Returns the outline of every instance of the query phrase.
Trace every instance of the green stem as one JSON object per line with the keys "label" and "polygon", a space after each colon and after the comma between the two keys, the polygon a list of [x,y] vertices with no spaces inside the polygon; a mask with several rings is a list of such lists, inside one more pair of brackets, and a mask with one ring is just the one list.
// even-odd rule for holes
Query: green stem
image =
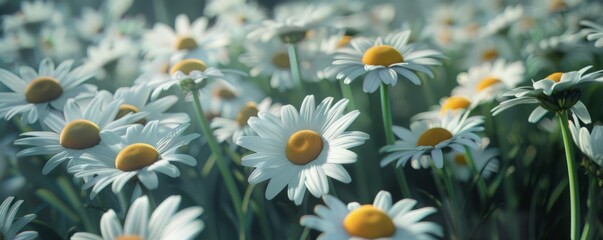
{"label": "green stem", "polygon": [[300,237],[300,240],[304,240],[308,239],[310,231],[310,228],[306,227],[305,227]]}
{"label": "green stem", "polygon": [[169,23],[167,12],[166,10],[167,10],[163,0],[153,0],[153,7],[155,14],[156,20],[157,22],[161,22],[167,24]]}
{"label": "green stem", "polygon": [[[457,200],[456,192],[453,185],[449,175],[445,169],[436,167],[432,161],[431,163],[431,167],[434,171],[434,175],[436,176],[436,184],[441,184],[440,180],[444,182],[444,187],[447,193],[450,200],[449,214],[451,218],[450,223],[451,221],[451,227],[457,235],[457,239],[463,239],[462,234],[461,227],[456,223],[460,223],[460,215],[459,211],[460,207]],[[442,189],[441,185],[439,188]]]}
{"label": "green stem", "polygon": [[486,199],[488,193],[486,185],[483,178],[481,176],[481,168],[479,171],[477,168],[474,161],[473,156],[470,150],[466,145],[465,148],[465,153],[467,157],[467,163],[472,173],[477,180],[478,191],[479,193],[480,199],[483,203]]}
{"label": "green stem", "polygon": [[349,100],[348,107],[347,105],[348,110],[357,110],[352,90],[350,86],[351,85],[345,84],[343,80],[338,80],[342,93],[343,97]]}
{"label": "green stem", "polygon": [[211,130],[208,122],[204,116],[202,107],[200,102],[199,91],[194,89],[192,92],[195,112],[204,136],[206,137],[211,150],[217,158],[216,163],[230,195],[230,197],[238,219],[239,227],[240,239],[244,239],[245,220],[242,209],[241,196],[235,184],[234,178],[229,172],[228,167],[226,164],[226,160]]}
{"label": "green stem", "polygon": [[558,113],[559,117],[559,124],[561,129],[566,156],[567,167],[569,183],[570,193],[571,226],[571,239],[575,240],[579,239],[580,233],[580,212],[579,189],[577,176],[577,172],[576,161],[574,160],[574,156],[572,142],[571,138],[569,135],[568,119],[568,115],[567,111],[562,111]]}
{"label": "green stem", "polygon": [[288,54],[290,65],[292,75],[298,87],[303,87],[301,73],[298,59],[297,54],[297,50],[295,44],[289,44],[287,45],[288,49]]}
{"label": "green stem", "polygon": [[151,209],[156,209],[157,205],[155,201],[154,197],[151,190],[149,189],[141,183],[139,183],[139,184],[144,195],[146,195],[148,199]]}
{"label": "green stem", "polygon": [[581,240],[591,240],[594,236],[594,230],[596,229],[597,221],[597,214],[599,210],[598,207],[598,200],[597,187],[598,183],[596,177],[590,176],[589,188],[587,204],[588,208],[588,214],[587,219],[582,232]]}
{"label": "green stem", "polygon": [[[385,133],[386,137],[386,144],[389,145],[394,144],[395,140],[392,128],[392,120],[390,102],[389,94],[387,85],[381,82],[380,92],[381,98],[381,107]],[[404,197],[409,197],[411,196],[406,177],[402,167],[398,168],[394,168],[397,176],[397,179]]]}

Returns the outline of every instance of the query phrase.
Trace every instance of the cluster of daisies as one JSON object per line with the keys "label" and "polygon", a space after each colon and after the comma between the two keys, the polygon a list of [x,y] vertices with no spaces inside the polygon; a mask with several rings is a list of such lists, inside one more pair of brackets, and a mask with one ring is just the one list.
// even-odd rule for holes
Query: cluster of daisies
{"label": "cluster of daisies", "polygon": [[[80,9],[68,1],[32,0],[15,5],[10,1],[0,1],[16,11],[3,17],[0,41],[0,116],[9,127],[0,141],[0,199],[0,240],[46,238],[31,225],[41,208],[54,208],[72,220],[57,221],[60,236],[73,239],[199,239],[206,222],[235,229],[239,239],[270,237],[270,220],[281,219],[276,197],[285,189],[287,198],[300,213],[284,222],[306,228],[301,237],[308,237],[309,229],[317,230],[320,239],[469,239],[475,222],[486,216],[464,216],[471,195],[461,196],[465,187],[480,197],[478,204],[491,204],[514,159],[505,159],[509,133],[492,123],[504,117],[505,124],[519,122],[504,114],[520,104],[538,104],[528,117],[529,124],[558,117],[565,144],[571,204],[571,237],[580,236],[580,198],[571,138],[585,157],[581,164],[599,187],[603,185],[603,129],[596,125],[589,131],[593,103],[586,102],[595,84],[602,82],[603,2],[580,0],[534,0],[510,6],[498,0],[442,2],[336,0],[332,1],[288,2],[267,8],[251,0],[211,0],[203,7],[203,15],[195,18],[165,11],[166,0],[153,1],[155,23],[151,27],[142,15],[133,15],[135,0],[105,0]],[[69,178],[68,183],[37,185],[25,175],[17,162],[22,161],[43,161],[39,174],[50,180]],[[355,194],[336,194],[335,186],[374,186],[363,190],[377,193],[372,204],[343,203]],[[46,203],[44,207],[27,207],[31,214],[15,219],[23,201],[12,197],[29,188]],[[421,174],[431,170],[438,193],[429,193],[419,188],[421,180],[406,177],[410,171]],[[378,178],[393,167],[396,176],[381,187],[368,184],[367,178]],[[227,191],[215,198],[204,196],[198,186],[216,184]],[[51,192],[57,188],[67,192],[67,204]],[[424,109],[400,110],[395,106],[420,107],[423,102],[435,105]],[[317,205],[312,216],[306,205],[322,200],[325,205]],[[256,196],[254,186],[265,186],[264,197]],[[210,181],[214,163],[221,178]],[[81,206],[103,210],[97,217]],[[230,205],[223,203],[219,196],[228,194]],[[262,234],[251,230],[255,224],[263,227]],[[384,190],[393,183],[401,191]],[[380,94],[379,104],[368,99]],[[202,202],[211,213],[203,215]],[[422,88],[423,94],[411,93]]]}

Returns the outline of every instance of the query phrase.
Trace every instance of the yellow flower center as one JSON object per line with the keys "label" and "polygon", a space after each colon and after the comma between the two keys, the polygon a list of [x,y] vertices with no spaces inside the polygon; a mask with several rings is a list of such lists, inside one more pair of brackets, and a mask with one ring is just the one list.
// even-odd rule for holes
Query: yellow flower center
{"label": "yellow flower center", "polygon": [[290,69],[290,65],[289,58],[288,54],[285,52],[281,52],[274,54],[272,57],[272,62],[274,65],[275,66],[282,69]]}
{"label": "yellow flower center", "polygon": [[317,132],[310,130],[301,130],[291,135],[286,145],[285,152],[288,160],[293,163],[297,165],[304,165],[316,159],[322,151],[323,147],[323,141],[321,136]]}
{"label": "yellow flower center", "polygon": [[135,235],[124,235],[120,236],[118,236],[113,240],[144,240],[141,236]]}
{"label": "yellow flower center", "polygon": [[[115,120],[119,119],[130,113],[137,113],[141,111],[136,107],[132,105],[126,104],[121,104],[118,112],[116,115]],[[144,125],[146,124],[146,119],[142,119],[136,122],[137,123]]]}
{"label": "yellow flower center", "polygon": [[455,159],[453,159],[456,164],[461,165],[465,165],[466,167],[467,163],[465,156],[462,154],[458,154],[453,158]]}
{"label": "yellow flower center", "polygon": [[445,113],[450,110],[466,109],[470,104],[470,100],[464,97],[460,96],[452,96],[447,99],[444,102],[441,107],[441,113]]}
{"label": "yellow flower center", "polygon": [[498,52],[496,49],[492,48],[490,49],[488,49],[482,52],[481,57],[482,61],[487,62],[491,61],[497,58],[498,56]]}
{"label": "yellow flower center", "polygon": [[476,89],[479,93],[480,92],[492,86],[501,82],[499,78],[491,76],[489,76],[484,78],[477,84]]}
{"label": "yellow flower center", "polygon": [[27,86],[25,90],[25,96],[26,100],[30,103],[43,103],[48,102],[54,100],[58,98],[62,95],[63,91],[62,87],[60,86],[59,81],[54,78],[50,77],[38,77],[30,82]]}
{"label": "yellow flower center", "polygon": [[362,58],[362,63],[369,65],[378,65],[386,67],[396,63],[401,63],[405,60],[402,55],[399,51],[392,47],[387,45],[382,45],[378,46],[374,46],[368,49],[364,54]]}
{"label": "yellow flower center", "polygon": [[97,145],[101,140],[99,134],[100,130],[99,126],[95,123],[88,120],[79,119],[70,122],[66,124],[62,131],[60,135],[60,143],[63,147],[73,149],[80,149],[78,150],[89,148]]}
{"label": "yellow flower center", "polygon": [[199,46],[198,45],[194,38],[187,36],[178,36],[175,41],[175,48],[178,50],[190,50],[195,49]]}
{"label": "yellow flower center", "polygon": [[156,149],[152,146],[148,144],[142,143],[136,143],[127,146],[119,152],[116,158],[115,164],[116,168],[125,171],[132,171],[140,169],[150,165],[157,161],[159,155]]}
{"label": "yellow flower center", "polygon": [[546,77],[546,79],[552,80],[553,81],[557,83],[561,81],[561,78],[563,74],[562,72],[556,72],[554,73],[553,73]]}
{"label": "yellow flower center", "polygon": [[446,129],[440,127],[436,127],[427,130],[420,136],[416,143],[417,146],[429,146],[434,147],[438,144],[453,137],[452,133],[450,132]]}
{"label": "yellow flower center", "polygon": [[566,1],[560,0],[552,0],[548,7],[548,10],[551,12],[555,12],[562,11],[568,8],[568,5],[564,2]]}
{"label": "yellow flower center", "polygon": [[372,205],[364,205],[347,214],[343,221],[343,225],[348,234],[352,236],[368,239],[386,238],[394,235],[396,230],[394,223],[388,215],[379,209],[376,208]]}
{"label": "yellow flower center", "polygon": [[337,45],[336,48],[340,48],[344,47],[349,44],[350,40],[351,42],[352,37],[348,35],[344,35],[340,40]]}
{"label": "yellow flower center", "polygon": [[200,60],[190,58],[192,59],[185,59],[173,65],[171,69],[170,70],[170,75],[172,75],[179,71],[187,75],[191,72],[195,70],[199,71],[204,72],[207,68],[204,62]]}
{"label": "yellow flower center", "polygon": [[241,127],[246,126],[249,119],[251,117],[257,116],[259,111],[257,108],[256,104],[253,102],[248,102],[240,111],[237,115],[236,120]]}
{"label": "yellow flower center", "polygon": [[214,96],[224,100],[230,100],[234,99],[237,95],[232,90],[225,87],[220,87],[216,89],[215,89],[213,93]]}

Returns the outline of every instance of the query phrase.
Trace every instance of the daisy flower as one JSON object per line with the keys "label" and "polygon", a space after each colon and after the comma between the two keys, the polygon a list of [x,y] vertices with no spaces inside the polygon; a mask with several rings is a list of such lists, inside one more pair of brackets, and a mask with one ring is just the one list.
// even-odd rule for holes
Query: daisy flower
{"label": "daisy flower", "polygon": [[31,124],[34,123],[48,114],[51,108],[62,111],[67,99],[75,97],[80,94],[97,92],[95,85],[81,84],[92,77],[92,75],[84,73],[81,66],[72,70],[73,61],[70,60],[62,62],[56,69],[51,59],[44,59],[40,64],[38,73],[32,68],[25,66],[20,67],[20,77],[4,69],[0,69],[0,82],[7,86],[13,92],[6,92],[0,93],[0,116],[8,120],[18,114],[22,114],[21,118]]}
{"label": "daisy flower", "polygon": [[149,86],[141,85],[127,88],[127,87],[117,89],[113,98],[121,102],[116,118],[117,119],[124,117],[129,113],[145,113],[146,117],[137,121],[137,123],[145,125],[148,122],[156,120],[159,121],[161,127],[174,128],[186,123],[190,122],[190,118],[187,113],[164,113],[178,102],[178,97],[173,95],[163,97],[158,99],[152,100],[149,99],[152,90]]}
{"label": "daisy flower", "polygon": [[115,239],[142,239],[151,240],[174,239],[180,239],[184,240],[193,239],[203,230],[204,226],[203,221],[197,218],[203,213],[203,208],[199,207],[190,207],[178,211],[181,200],[181,196],[171,196],[165,199],[157,208],[150,212],[150,204],[147,196],[143,196],[136,199],[126,214],[124,223],[121,222],[114,210],[111,209],[104,213],[100,222],[101,236],[90,233],[81,232],[75,233],[70,240],[92,240]]}
{"label": "daisy flower", "polygon": [[384,37],[379,37],[374,41],[364,38],[355,38],[350,42],[351,48],[342,48],[335,56],[334,66],[338,72],[337,79],[344,79],[344,83],[349,84],[361,75],[366,74],[364,78],[363,87],[364,92],[371,93],[377,90],[381,83],[394,86],[396,84],[399,75],[407,79],[416,85],[420,85],[421,81],[414,71],[423,72],[433,79],[433,73],[427,66],[436,66],[442,63],[438,60],[445,58],[442,54],[434,50],[416,50],[416,46],[407,43],[410,35],[410,30],[406,30],[398,33],[388,35]]}
{"label": "daisy flower", "polygon": [[514,88],[521,82],[524,80],[524,75],[525,69],[521,61],[517,61],[512,63],[507,63],[504,59],[499,59],[493,62],[487,62],[483,63],[479,66],[472,67],[466,72],[460,73],[457,77],[458,86],[452,91],[453,95],[469,97],[475,96],[477,101],[482,102],[489,102],[496,98],[500,98],[504,92]]}
{"label": "daisy flower", "polygon": [[19,200],[12,204],[14,197],[10,197],[6,198],[0,206],[0,239],[13,240],[32,240],[38,238],[38,233],[35,231],[30,231],[18,232],[26,225],[32,221],[36,218],[36,214],[29,214],[22,217],[16,221],[14,221],[19,208],[23,202],[23,200]]}
{"label": "daisy flower", "polygon": [[479,37],[483,37],[490,36],[498,34],[505,34],[506,31],[508,31],[512,24],[513,24],[520,20],[524,13],[524,9],[521,4],[514,6],[507,6],[502,13],[488,21],[486,25],[480,29]]}
{"label": "daisy flower", "polygon": [[251,101],[249,102],[237,113],[236,118],[232,119],[219,117],[212,119],[211,126],[214,130],[214,134],[216,135],[216,139],[220,142],[228,141],[232,146],[236,146],[237,139],[243,136],[257,135],[255,133],[248,124],[248,120],[252,117],[257,117],[260,112],[265,112],[273,115],[279,118],[281,106],[280,104],[272,104],[272,100],[270,98],[266,98],[257,104]]}
{"label": "daisy flower", "polygon": [[[583,161],[582,164],[587,172],[594,175],[595,177],[599,179],[599,185],[603,187],[603,176],[600,169],[603,169],[603,148],[599,145],[603,140],[603,126],[597,125],[593,127],[590,133],[586,127],[581,127],[579,122],[575,115],[573,117],[573,121],[569,121],[569,128],[574,142],[580,150],[589,159]],[[590,163],[594,161],[594,164]]]}
{"label": "daisy flower", "polygon": [[[295,82],[292,73],[287,49],[285,45],[275,40],[267,42],[248,42],[246,45],[247,52],[241,55],[239,59],[240,62],[250,67],[250,75],[253,77],[261,76],[270,78],[270,86],[273,88],[278,88],[281,92],[295,87]],[[300,66],[302,74],[304,74],[303,66]],[[302,57],[300,52],[297,57]]]}
{"label": "daisy flower", "polygon": [[594,82],[601,82],[600,78],[603,70],[596,71],[591,73],[585,74],[592,66],[587,66],[578,71],[566,72],[555,72],[543,79],[533,82],[532,86],[519,87],[503,94],[514,98],[502,102],[491,111],[494,116],[505,110],[520,104],[539,104],[540,106],[533,110],[528,119],[529,122],[534,123],[538,121],[549,111],[556,112],[570,110],[581,120],[585,123],[591,123],[591,118],[585,106],[579,99],[584,88]]}
{"label": "daisy flower", "polygon": [[[478,149],[470,149],[470,153],[475,165],[476,170],[484,179],[488,178],[499,169],[499,161],[496,157],[500,154],[497,148],[487,148],[489,144],[489,138],[483,138]],[[448,165],[452,170],[453,176],[459,180],[468,182],[473,174],[467,163],[467,156],[464,151],[462,152],[453,151],[445,155]]]}
{"label": "daisy flower", "polygon": [[3,27],[5,31],[9,31],[24,27],[33,33],[37,32],[40,26],[49,22],[54,18],[59,11],[55,7],[53,1],[47,1],[38,0],[34,1],[25,1],[21,2],[21,7],[19,12],[13,15],[5,16],[6,21],[3,21]]}
{"label": "daisy flower", "polygon": [[458,95],[453,95],[453,96],[442,98],[439,105],[433,106],[430,111],[424,112],[417,114],[411,118],[412,121],[426,119],[437,119],[442,117],[448,114],[456,115],[464,113],[471,110],[477,106],[475,97],[469,97]]}
{"label": "daisy flower", "polygon": [[178,177],[181,173],[173,163],[178,162],[191,166],[195,166],[197,162],[192,156],[176,153],[177,149],[187,144],[199,136],[199,134],[180,136],[190,124],[185,124],[166,133],[160,131],[159,121],[152,121],[143,126],[138,124],[128,127],[125,136],[121,137],[114,132],[106,131],[101,133],[106,141],[107,148],[99,149],[90,149],[88,153],[75,160],[69,171],[77,178],[88,179],[83,188],[92,188],[91,199],[108,185],[112,183],[112,191],[117,194],[129,180],[135,179],[148,189],[155,189],[158,185],[157,171],[171,177]]}
{"label": "daisy flower", "polygon": [[332,105],[333,97],[326,98],[316,108],[314,96],[310,95],[305,97],[299,113],[293,105],[287,105],[281,108],[281,118],[268,113],[259,113],[257,117],[252,117],[247,121],[250,127],[259,136],[243,136],[238,139],[237,144],[254,152],[242,158],[242,165],[255,168],[248,179],[251,184],[256,184],[262,181],[270,179],[265,195],[267,199],[272,199],[288,184],[288,198],[294,201],[297,206],[301,204],[306,188],[317,198],[329,192],[328,176],[344,183],[349,183],[352,179],[341,164],[356,163],[357,154],[347,149],[363,144],[369,137],[366,133],[355,131],[344,131],[358,117],[359,111],[355,110],[346,114],[343,112],[349,100],[343,99]]}
{"label": "daisy flower", "polygon": [[[180,61],[172,65],[169,71],[170,79],[159,84],[154,89],[151,96],[154,99],[158,97],[161,92],[167,90],[175,85],[182,85],[184,80],[190,80],[194,81],[194,84],[202,87],[207,84],[207,78],[220,78],[224,76],[221,70],[213,67],[209,67],[201,60],[192,58],[188,58]],[[189,91],[193,89],[191,89],[185,89]]]}
{"label": "daisy flower", "polygon": [[152,30],[146,32],[143,36],[143,40],[142,44],[148,57],[154,57],[173,56],[174,54],[182,56],[189,55],[189,57],[193,56],[209,63],[228,63],[228,53],[224,47],[228,45],[230,41],[225,32],[215,30],[208,27],[209,23],[208,19],[203,17],[198,18],[191,23],[190,19],[186,15],[182,14],[176,17],[175,24],[175,29],[162,23],[156,23]]}
{"label": "daisy flower", "polygon": [[603,47],[603,26],[593,22],[589,21],[581,21],[580,24],[586,28],[582,31],[586,36],[588,41],[595,41],[594,45],[599,48]]}
{"label": "daisy flower", "polygon": [[114,101],[106,104],[105,100],[111,96],[108,92],[100,92],[87,106],[83,106],[77,103],[76,99],[69,99],[66,104],[63,112],[64,117],[54,114],[50,114],[41,121],[50,129],[46,131],[32,131],[21,134],[21,138],[15,141],[15,145],[25,145],[29,147],[17,153],[17,157],[37,155],[52,155],[43,168],[43,174],[47,174],[60,164],[66,160],[74,158],[78,158],[83,154],[98,147],[102,148],[106,140],[101,133],[105,131],[118,131],[123,129],[128,125],[145,117],[145,113],[130,114],[115,121],[119,111],[120,101]]}
{"label": "daisy flower", "polygon": [[412,210],[418,201],[411,199],[403,199],[392,204],[392,198],[390,193],[386,191],[380,191],[375,198],[373,204],[368,204],[362,205],[357,202],[353,202],[346,205],[341,200],[329,195],[322,196],[326,205],[318,205],[315,209],[317,216],[309,215],[303,216],[300,220],[300,224],[306,227],[312,228],[322,232],[318,239],[417,239],[424,240],[435,239],[435,237],[443,237],[443,232],[442,227],[432,222],[420,221],[424,218],[438,211],[432,207],[426,207]]}
{"label": "daisy flower", "polygon": [[413,167],[416,169],[421,167],[425,161],[421,158],[425,157],[432,160],[436,167],[441,168],[444,166],[443,152],[449,150],[455,150],[461,152],[465,151],[464,146],[475,149],[477,149],[481,138],[475,133],[484,130],[481,126],[483,119],[480,115],[466,118],[465,114],[458,114],[454,116],[447,113],[444,117],[433,120],[425,120],[413,122],[409,129],[397,126],[393,126],[393,133],[400,139],[393,144],[382,147],[380,151],[390,153],[381,162],[382,167],[392,162],[397,161],[397,166],[404,165],[410,160]]}
{"label": "daisy flower", "polygon": [[257,102],[261,101],[266,95],[254,84],[248,80],[234,75],[233,77],[225,79],[219,79],[209,82],[205,88],[204,87],[200,94],[200,99],[203,109],[214,115],[232,119],[236,118],[239,111],[250,101]]}
{"label": "daisy flower", "polygon": [[[87,58],[84,66],[91,71],[97,71],[96,79],[116,81],[116,79],[107,79],[108,76],[120,79],[131,79],[131,77],[122,77],[136,74],[136,70],[138,66],[138,59],[139,49],[133,41],[127,37],[111,36],[107,36],[98,43],[98,45],[88,47],[87,52]],[[117,76],[110,74],[114,72]],[[124,85],[124,83],[120,83],[119,85]]]}

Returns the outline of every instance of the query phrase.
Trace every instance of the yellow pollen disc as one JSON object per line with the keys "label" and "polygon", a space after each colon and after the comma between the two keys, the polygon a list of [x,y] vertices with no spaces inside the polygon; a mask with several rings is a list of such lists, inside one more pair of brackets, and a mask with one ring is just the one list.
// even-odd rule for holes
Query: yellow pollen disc
{"label": "yellow pollen disc", "polygon": [[479,93],[480,92],[488,88],[493,85],[500,83],[500,79],[496,78],[498,77],[489,76],[484,78],[483,78],[476,87],[476,89]]}
{"label": "yellow pollen disc", "polygon": [[250,117],[257,116],[259,112],[255,103],[253,102],[248,102],[240,111],[237,115],[236,120],[241,127],[246,126],[248,121]]}
{"label": "yellow pollen disc", "polygon": [[553,73],[546,77],[546,79],[552,80],[553,81],[557,83],[561,81],[561,78],[563,74],[562,72],[556,72],[554,73]]}
{"label": "yellow pollen disc", "polygon": [[284,69],[290,69],[290,65],[289,58],[288,54],[284,52],[280,52],[275,54],[272,56],[272,63],[279,68]]}
{"label": "yellow pollen disc", "polygon": [[551,12],[556,12],[564,10],[568,8],[568,5],[562,0],[552,0],[548,7],[548,10]]}
{"label": "yellow pollen disc", "polygon": [[362,58],[362,63],[369,65],[378,65],[386,67],[396,63],[403,63],[404,59],[401,53],[393,47],[386,45],[381,45],[379,46],[374,46],[368,49],[364,54]]}
{"label": "yellow pollen disc", "polygon": [[454,162],[459,165],[467,165],[467,162],[465,156],[462,154],[457,154],[454,158]]}
{"label": "yellow pollen disc", "polygon": [[473,23],[469,23],[466,27],[466,31],[470,34],[475,34],[479,31],[480,25],[477,23],[471,22]]}
{"label": "yellow pollen disc", "polygon": [[127,146],[119,152],[116,158],[115,164],[117,169],[124,171],[132,171],[140,169],[150,165],[157,161],[159,155],[156,149],[152,146],[148,144],[142,143],[136,143]]}
{"label": "yellow pollen disc", "polygon": [[26,100],[30,103],[41,103],[48,102],[54,100],[58,98],[62,95],[63,91],[62,87],[60,86],[59,81],[51,77],[38,77],[30,82],[27,86],[25,90],[25,96]]}
{"label": "yellow pollen disc", "polygon": [[[118,113],[116,115],[115,120],[119,119],[123,117],[129,113],[138,113],[140,110],[136,107],[132,105],[127,104],[123,104],[121,105],[120,105]],[[142,119],[136,122],[140,124],[143,125],[147,124],[146,123],[146,119]]]}
{"label": "yellow pollen disc", "polygon": [[417,146],[430,146],[434,147],[438,144],[453,137],[452,133],[451,133],[446,129],[438,127],[437,127],[426,130],[421,136],[420,136],[416,143]]}
{"label": "yellow pollen disc", "polygon": [[204,72],[207,68],[204,62],[200,60],[196,59],[185,59],[173,65],[171,69],[170,70],[170,75],[174,75],[177,71],[181,71],[183,73],[188,75],[191,72],[195,70],[199,71]]}
{"label": "yellow pollen disc", "polygon": [[396,230],[394,223],[388,215],[379,209],[376,208],[372,205],[364,205],[347,214],[343,221],[343,225],[348,234],[352,236],[368,239],[386,238],[394,235]]}
{"label": "yellow pollen disc", "polygon": [[198,46],[197,42],[192,37],[184,36],[178,36],[176,39],[175,44],[175,48],[178,50],[189,50],[196,49]]}
{"label": "yellow pollen disc", "polygon": [[466,109],[470,104],[470,102],[467,98],[460,96],[452,96],[447,99],[444,102],[441,107],[441,113],[445,113],[450,110]]}
{"label": "yellow pollen disc", "polygon": [[99,134],[100,130],[99,126],[95,123],[87,120],[82,119],[78,119],[70,122],[66,124],[62,131],[60,135],[60,143],[63,147],[73,149],[84,149],[92,147],[97,145],[101,140]]}
{"label": "yellow pollen disc", "polygon": [[497,58],[498,56],[498,52],[497,50],[492,48],[493,49],[488,49],[482,52],[481,57],[482,60],[486,62],[491,61]]}
{"label": "yellow pollen disc", "polygon": [[115,240],[144,240],[143,238],[137,235],[121,235],[123,236],[119,236],[114,239]]}
{"label": "yellow pollen disc", "polygon": [[227,88],[223,87],[218,87],[220,88],[215,89],[213,93],[213,95],[221,99],[226,100],[231,100],[235,98],[236,96],[236,94],[231,90]]}
{"label": "yellow pollen disc", "polygon": [[451,26],[454,24],[454,19],[450,16],[448,16],[442,19],[442,23],[446,25]]}
{"label": "yellow pollen disc", "polygon": [[310,130],[301,130],[291,135],[286,145],[285,150],[286,155],[288,160],[293,163],[297,165],[304,165],[316,159],[322,151],[323,147],[323,141],[321,136],[317,132]]}
{"label": "yellow pollen disc", "polygon": [[352,37],[347,35],[346,35],[342,37],[338,43],[336,47],[337,48],[341,48],[345,46],[351,41]]}

